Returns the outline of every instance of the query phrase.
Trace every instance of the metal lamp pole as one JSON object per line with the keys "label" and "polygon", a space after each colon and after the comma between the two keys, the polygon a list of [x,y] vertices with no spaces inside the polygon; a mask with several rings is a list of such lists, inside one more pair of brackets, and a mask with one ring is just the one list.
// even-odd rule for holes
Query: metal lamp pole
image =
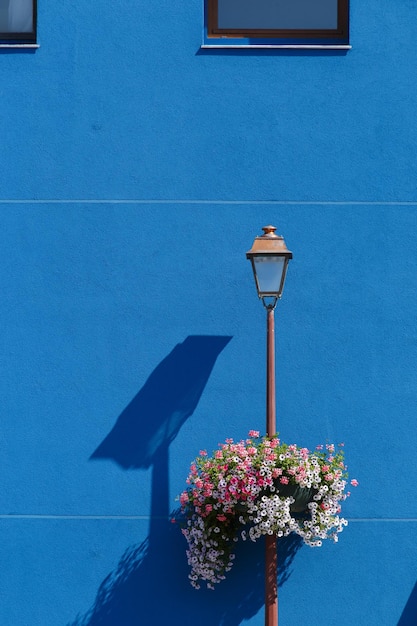
{"label": "metal lamp pole", "polygon": [[[287,249],[283,238],[275,234],[276,227],[268,226],[263,228],[264,234],[256,238],[251,249],[247,254],[247,258],[251,261],[255,279],[258,295],[267,311],[267,378],[266,401],[266,432],[269,437],[276,435],[276,403],[275,380],[275,342],[274,311],[278,300],[282,296],[288,263],[293,254]],[[278,626],[277,540],[275,535],[267,534],[265,540],[265,626]]]}
{"label": "metal lamp pole", "polygon": [[[265,626],[278,626],[278,598],[277,575],[277,539],[275,535],[266,535],[265,544]],[[276,405],[275,382],[275,341],[274,318],[274,308],[271,306],[267,308],[267,388],[266,411],[266,433],[270,438],[276,434]]]}

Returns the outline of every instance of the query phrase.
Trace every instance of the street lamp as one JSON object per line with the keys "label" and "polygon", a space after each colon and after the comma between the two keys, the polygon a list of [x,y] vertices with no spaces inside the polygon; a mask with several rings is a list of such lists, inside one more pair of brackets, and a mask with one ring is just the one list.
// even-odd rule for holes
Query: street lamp
{"label": "street lamp", "polygon": [[[277,302],[282,296],[288,263],[293,254],[287,249],[283,237],[275,234],[276,228],[272,226],[263,227],[264,234],[255,238],[252,248],[245,256],[251,261],[258,295],[267,311],[267,371],[266,426],[267,435],[272,438],[276,433],[275,366],[274,313]],[[277,541],[275,535],[266,535],[265,562],[265,626],[278,626],[278,597],[277,574]]]}

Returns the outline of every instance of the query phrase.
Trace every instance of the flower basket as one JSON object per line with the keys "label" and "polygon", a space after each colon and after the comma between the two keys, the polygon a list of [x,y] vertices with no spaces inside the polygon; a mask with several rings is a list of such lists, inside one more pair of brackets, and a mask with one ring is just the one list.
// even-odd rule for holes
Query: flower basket
{"label": "flower basket", "polygon": [[[277,437],[259,437],[258,431],[250,431],[248,439],[235,443],[229,438],[209,457],[204,449],[192,464],[187,482],[189,486],[180,496],[182,514],[185,521],[182,531],[188,543],[187,558],[191,568],[190,579],[193,586],[198,589],[202,580],[211,588],[225,578],[225,574],[231,569],[234,558],[234,546],[239,539],[256,541],[263,535],[287,536],[292,532],[298,534],[308,546],[320,546],[324,539],[338,540],[338,535],[348,523],[340,516],[341,504],[350,493],[345,493],[347,477],[342,444],[336,448],[333,444],[318,447],[312,452],[305,448],[285,444]],[[351,484],[357,486],[357,481],[352,479]]]}
{"label": "flower basket", "polygon": [[295,500],[290,505],[290,512],[299,514],[303,513],[308,514],[308,504],[313,501],[314,494],[317,494],[317,489],[309,488],[289,483],[290,484],[276,485],[276,490],[277,488],[280,497],[291,497]]}

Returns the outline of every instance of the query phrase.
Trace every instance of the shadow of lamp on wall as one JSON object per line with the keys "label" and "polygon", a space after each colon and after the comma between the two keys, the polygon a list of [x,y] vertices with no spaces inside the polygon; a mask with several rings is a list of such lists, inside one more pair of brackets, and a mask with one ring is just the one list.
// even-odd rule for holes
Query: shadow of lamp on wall
{"label": "shadow of lamp on wall", "polygon": [[194,412],[206,385],[217,358],[232,338],[228,336],[188,336],[183,342],[175,346],[150,375],[142,388],[120,415],[111,431],[93,453],[89,459],[112,459],[124,469],[146,469],[152,466],[152,490],[151,533],[160,519],[169,517],[169,490],[168,453],[169,447],[185,422]]}
{"label": "shadow of lamp on wall", "polygon": [[[258,545],[248,541],[237,547],[236,563],[242,562],[242,567],[234,567],[231,574],[215,592],[204,589],[197,592],[190,585],[188,579],[189,570],[185,554],[185,542],[177,526],[170,524],[168,448],[182,426],[195,410],[218,356],[232,337],[212,336],[189,336],[180,344],[156,367],[139,392],[120,415],[112,429],[91,456],[91,460],[110,459],[126,470],[152,468],[152,492],[149,536],[142,544],[129,547],[122,556],[117,566],[101,583],[91,610],[67,626],[163,626],[169,623],[184,626],[237,626],[258,612],[263,605],[263,557]],[[294,535],[282,539],[279,552],[280,570],[279,584],[283,584],[290,574],[290,565],[301,544],[300,538]]]}
{"label": "shadow of lamp on wall", "polygon": [[[224,581],[213,591],[203,588],[197,591],[190,586],[187,575],[189,571],[185,556],[184,541],[174,524],[165,523],[157,542],[148,537],[142,544],[128,548],[121,558],[117,566],[104,580],[99,588],[92,609],[66,626],[174,626],[238,626],[258,613],[264,604],[264,563],[262,547],[258,542],[240,542],[237,547],[235,566]],[[294,534],[279,539],[279,586],[283,584],[289,576],[291,563],[302,542],[301,538]]]}
{"label": "shadow of lamp on wall", "polygon": [[112,459],[125,469],[147,469],[153,464],[158,451],[169,446],[186,420],[190,417],[196,408],[218,356],[232,338],[225,336],[188,336],[185,341],[177,345],[171,352],[153,371],[142,388],[120,415],[111,431],[90,457],[92,459]]}

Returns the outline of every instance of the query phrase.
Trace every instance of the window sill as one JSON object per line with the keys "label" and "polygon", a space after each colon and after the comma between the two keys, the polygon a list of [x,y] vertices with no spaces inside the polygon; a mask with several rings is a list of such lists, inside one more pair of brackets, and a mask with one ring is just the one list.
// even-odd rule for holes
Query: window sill
{"label": "window sill", "polygon": [[323,44],[245,44],[202,44],[200,47],[201,50],[210,49],[225,49],[223,50],[232,49],[271,49],[317,50],[350,50],[353,46],[346,44],[331,44],[327,45]]}
{"label": "window sill", "polygon": [[0,49],[5,49],[3,48],[12,49],[18,49],[16,48],[25,49],[36,49],[40,47],[40,45],[39,44],[29,43],[20,43],[22,44],[16,43],[1,43],[0,45]]}

